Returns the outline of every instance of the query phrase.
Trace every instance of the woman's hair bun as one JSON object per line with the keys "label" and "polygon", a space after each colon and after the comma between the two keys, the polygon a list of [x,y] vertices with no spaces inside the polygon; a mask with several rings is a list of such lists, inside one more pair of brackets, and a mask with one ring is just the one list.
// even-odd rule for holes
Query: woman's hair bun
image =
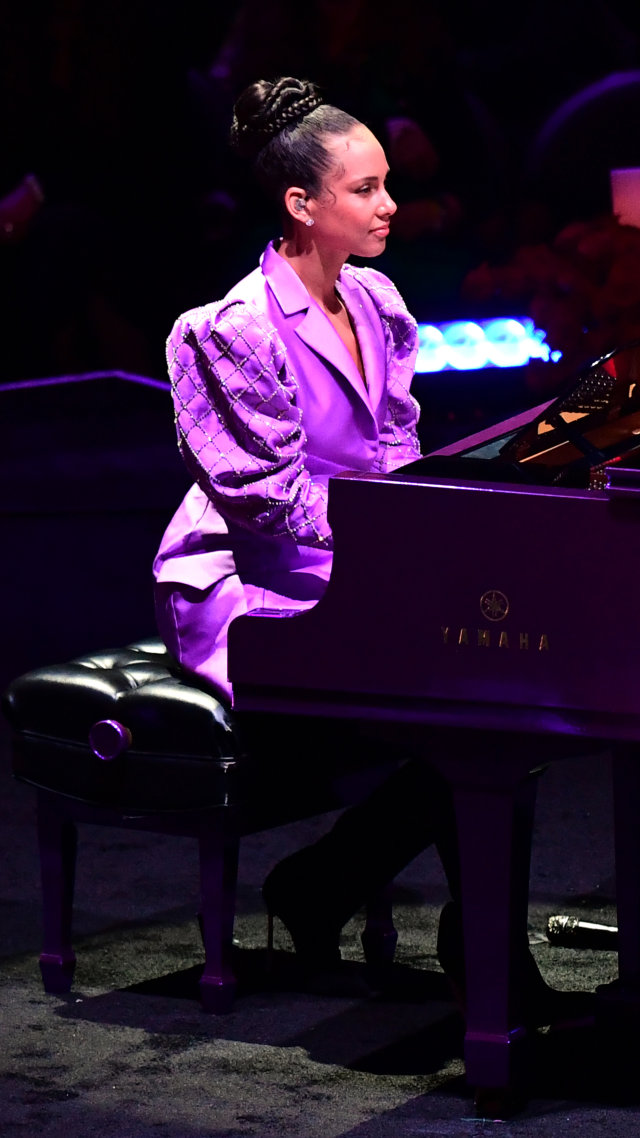
{"label": "woman's hair bun", "polygon": [[247,158],[255,158],[260,151],[274,136],[287,127],[293,127],[323,102],[317,87],[311,82],[290,77],[284,77],[272,82],[260,80],[248,87],[240,96],[235,105],[231,133],[231,143],[238,153]]}

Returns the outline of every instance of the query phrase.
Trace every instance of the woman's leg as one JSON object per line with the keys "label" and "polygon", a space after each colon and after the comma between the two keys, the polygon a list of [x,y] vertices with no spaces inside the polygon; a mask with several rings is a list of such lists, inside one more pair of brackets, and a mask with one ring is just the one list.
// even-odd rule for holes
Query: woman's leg
{"label": "woman's leg", "polygon": [[344,812],[329,832],[317,842],[281,861],[268,876],[263,891],[268,909],[281,918],[291,933],[296,949],[310,966],[328,965],[339,960],[338,942],[341,928],[365,902],[383,889],[419,853],[435,841],[454,897],[458,895],[459,872],[454,817],[450,791],[443,777],[423,760],[411,760],[403,765],[362,802]]}

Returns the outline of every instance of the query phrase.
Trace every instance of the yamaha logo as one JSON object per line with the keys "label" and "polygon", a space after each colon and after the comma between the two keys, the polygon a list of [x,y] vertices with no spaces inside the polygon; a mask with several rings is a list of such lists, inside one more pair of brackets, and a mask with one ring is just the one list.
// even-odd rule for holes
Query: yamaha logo
{"label": "yamaha logo", "polygon": [[480,610],[485,619],[495,622],[501,621],[506,618],[509,611],[509,601],[505,594],[498,590],[493,589],[485,592],[480,599]]}
{"label": "yamaha logo", "polygon": [[[500,650],[516,648],[521,652],[536,651],[544,654],[549,651],[549,636],[543,632],[530,633],[526,631],[517,631],[512,628],[470,628],[466,626],[441,625],[440,631],[443,645],[466,649],[474,647]],[[485,620],[494,624],[504,621],[510,611],[510,603],[508,598],[501,590],[491,589],[483,593],[479,602],[481,613]]]}

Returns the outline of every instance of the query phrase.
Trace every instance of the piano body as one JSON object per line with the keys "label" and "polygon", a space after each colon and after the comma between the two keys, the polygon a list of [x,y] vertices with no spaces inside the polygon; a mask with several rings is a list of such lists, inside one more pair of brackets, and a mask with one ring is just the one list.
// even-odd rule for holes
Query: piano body
{"label": "piano body", "polygon": [[640,470],[633,466],[640,440],[640,401],[635,398],[635,373],[640,370],[640,347],[632,346],[583,371],[568,394],[387,476],[345,472],[330,482],[329,515],[334,535],[334,563],[326,594],[314,608],[298,614],[260,610],[233,622],[229,638],[229,671],[237,710],[353,718],[378,725],[440,767],[453,786],[459,826],[467,973],[466,1067],[469,1081],[477,1087],[511,1089],[526,1079],[528,1047],[512,950],[512,932],[526,920],[531,835],[536,782],[531,769],[563,755],[614,749],[620,980],[601,997],[610,1006],[632,1002],[640,988],[640,786],[636,756],[640,735],[640,606],[634,603],[640,571]]}

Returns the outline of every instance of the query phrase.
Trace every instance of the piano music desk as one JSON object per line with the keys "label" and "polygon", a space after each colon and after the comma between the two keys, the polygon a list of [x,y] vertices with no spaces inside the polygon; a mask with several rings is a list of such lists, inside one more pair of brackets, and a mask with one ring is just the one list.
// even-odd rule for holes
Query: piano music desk
{"label": "piano music desk", "polygon": [[330,480],[329,517],[334,532],[335,560],[326,594],[313,609],[294,615],[259,610],[232,622],[229,639],[229,668],[237,709],[355,718],[375,724],[435,763],[452,783],[459,827],[467,976],[466,1068],[471,1085],[509,1091],[527,1082],[528,1047],[513,950],[514,931],[526,922],[531,834],[537,781],[529,772],[555,758],[614,746],[620,979],[608,1002],[626,1004],[640,991],[640,784],[637,759],[640,725],[637,677],[640,673],[640,606],[635,602],[640,561],[640,492],[626,485],[624,470],[610,490],[588,491],[427,477],[398,471],[391,475],[347,473]]}

